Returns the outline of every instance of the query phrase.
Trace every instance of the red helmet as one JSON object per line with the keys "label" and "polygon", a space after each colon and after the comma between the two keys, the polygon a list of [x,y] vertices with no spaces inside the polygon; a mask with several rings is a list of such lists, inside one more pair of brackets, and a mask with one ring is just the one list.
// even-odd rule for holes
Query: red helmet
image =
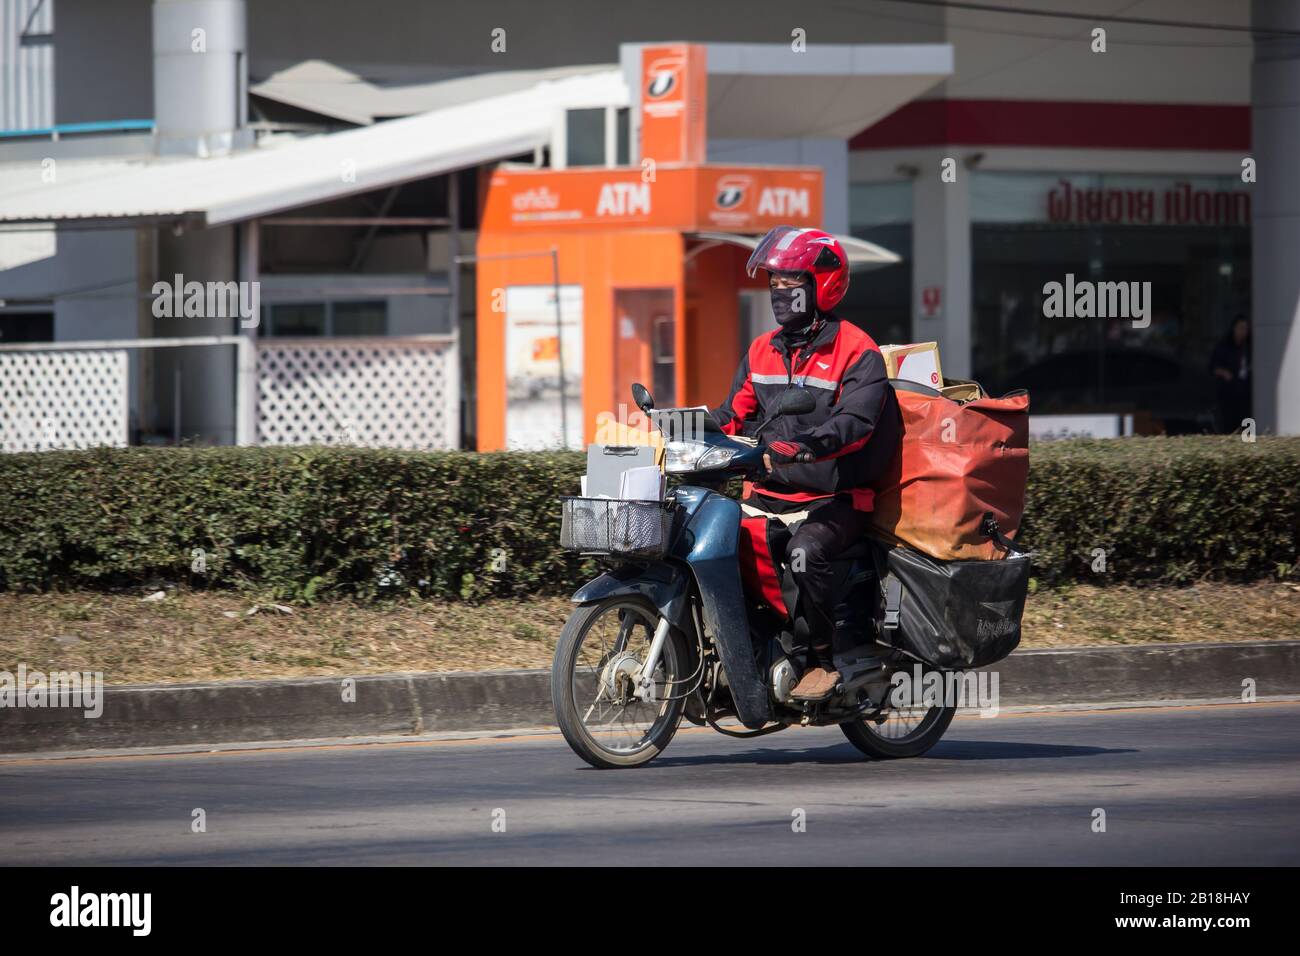
{"label": "red helmet", "polygon": [[818,229],[778,226],[769,231],[760,242],[748,261],[746,269],[752,279],[760,268],[769,272],[811,276],[814,283],[816,304],[819,311],[827,312],[843,299],[849,284],[848,260],[843,248],[834,236]]}

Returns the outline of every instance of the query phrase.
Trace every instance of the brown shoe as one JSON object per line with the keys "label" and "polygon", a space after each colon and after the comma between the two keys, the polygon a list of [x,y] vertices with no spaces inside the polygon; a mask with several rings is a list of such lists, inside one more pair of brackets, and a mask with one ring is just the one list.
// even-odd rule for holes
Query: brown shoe
{"label": "brown shoe", "polygon": [[805,671],[799,683],[791,693],[792,698],[800,700],[815,701],[823,700],[830,696],[841,679],[838,671],[828,670],[815,667]]}

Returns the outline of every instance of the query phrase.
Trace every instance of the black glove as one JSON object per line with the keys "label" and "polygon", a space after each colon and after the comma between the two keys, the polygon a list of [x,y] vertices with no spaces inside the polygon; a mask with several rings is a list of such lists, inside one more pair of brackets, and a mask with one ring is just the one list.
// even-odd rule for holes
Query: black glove
{"label": "black glove", "polygon": [[782,464],[791,462],[802,463],[813,462],[815,455],[807,446],[797,442],[784,440],[777,440],[768,445],[767,452],[773,463]]}

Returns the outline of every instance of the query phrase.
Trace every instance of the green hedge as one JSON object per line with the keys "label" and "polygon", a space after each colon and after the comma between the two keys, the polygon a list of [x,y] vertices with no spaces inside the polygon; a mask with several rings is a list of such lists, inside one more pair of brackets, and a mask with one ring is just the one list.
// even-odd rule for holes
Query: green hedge
{"label": "green hedge", "polygon": [[[0,455],[0,591],[136,587],[169,580],[197,587],[246,588],[301,602],[323,597],[377,598],[406,595],[477,600],[491,596],[567,590],[591,573],[591,564],[558,550],[558,494],[575,493],[584,460],[576,453],[466,454],[320,448],[262,449],[217,448],[104,450]],[[1245,580],[1285,576],[1294,565],[1300,525],[1300,440],[1187,438],[1041,444],[1033,447],[1027,514],[1022,537],[1035,547],[1039,578],[1180,582],[1202,577]],[[1107,551],[1105,577],[1091,570],[1097,548]],[[203,550],[204,570],[192,571],[196,548]]]}
{"label": "green hedge", "polygon": [[[315,448],[128,449],[0,455],[0,590],[108,588],[165,580],[210,587],[248,587],[293,600],[353,596],[364,600],[412,593],[470,599],[566,586],[581,579],[582,561],[558,549],[559,519],[556,494],[575,493],[584,462],[579,454],[428,454],[398,451]],[[194,548],[205,552],[206,572],[192,573]]]}
{"label": "green hedge", "polygon": [[[1262,438],[1249,444],[1236,437],[1195,437],[1040,443],[1032,446],[1023,539],[1034,547],[1036,565],[1047,579],[1150,581],[1181,584],[1202,578],[1242,581],[1287,577],[1295,573],[1300,535],[1300,438]],[[1092,571],[1096,549],[1106,550],[1106,577]]]}

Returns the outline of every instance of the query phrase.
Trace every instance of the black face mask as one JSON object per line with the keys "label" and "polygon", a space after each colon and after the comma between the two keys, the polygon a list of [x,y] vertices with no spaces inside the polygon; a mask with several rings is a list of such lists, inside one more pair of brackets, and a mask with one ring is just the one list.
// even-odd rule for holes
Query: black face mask
{"label": "black face mask", "polygon": [[[773,311],[777,322],[783,328],[793,330],[809,326],[815,317],[815,295],[811,282],[806,282],[797,288],[772,288],[770,292]],[[798,304],[802,304],[802,309],[795,309]]]}

